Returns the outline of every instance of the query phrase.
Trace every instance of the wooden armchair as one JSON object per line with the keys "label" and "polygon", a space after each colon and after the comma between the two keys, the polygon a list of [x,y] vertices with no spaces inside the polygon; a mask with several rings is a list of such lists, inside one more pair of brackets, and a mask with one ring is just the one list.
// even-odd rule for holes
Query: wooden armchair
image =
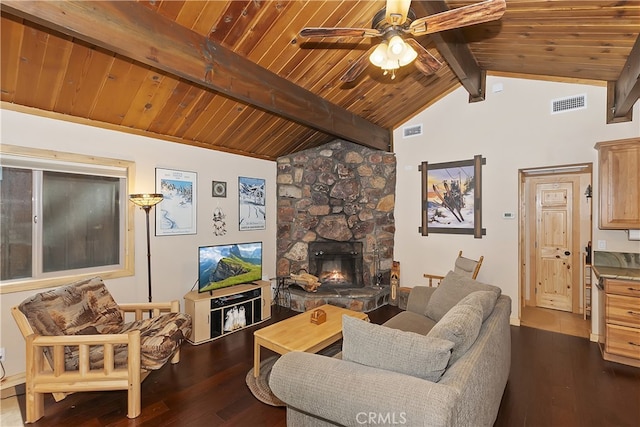
{"label": "wooden armchair", "polygon": [[[466,258],[462,256],[462,251],[459,251],[459,254],[455,262],[454,269],[455,272],[465,275],[475,280],[478,274],[478,273],[483,261],[483,255],[477,261],[472,259]],[[433,285],[433,280],[437,281],[438,286],[440,282],[444,277],[444,276],[426,273],[422,275],[429,280],[429,286],[432,287]]]}
{"label": "wooden armchair", "polygon": [[[171,363],[179,363],[179,345],[191,334],[191,320],[189,316],[179,312],[179,300],[163,303],[115,304],[100,278],[94,278],[35,295],[12,309],[12,314],[26,341],[26,423],[32,423],[44,416],[44,393],[52,393],[57,402],[71,393],[83,391],[128,390],[128,418],[135,418],[141,414],[141,383],[151,369],[158,369],[171,358]],[[124,324],[128,312],[133,321]]]}

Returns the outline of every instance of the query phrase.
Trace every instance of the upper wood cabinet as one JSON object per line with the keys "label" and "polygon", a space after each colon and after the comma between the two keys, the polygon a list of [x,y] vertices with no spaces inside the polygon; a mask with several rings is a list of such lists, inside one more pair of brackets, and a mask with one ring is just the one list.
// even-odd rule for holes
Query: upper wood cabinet
{"label": "upper wood cabinet", "polygon": [[597,143],[595,147],[599,153],[599,229],[640,229],[640,137],[622,140],[602,142]]}

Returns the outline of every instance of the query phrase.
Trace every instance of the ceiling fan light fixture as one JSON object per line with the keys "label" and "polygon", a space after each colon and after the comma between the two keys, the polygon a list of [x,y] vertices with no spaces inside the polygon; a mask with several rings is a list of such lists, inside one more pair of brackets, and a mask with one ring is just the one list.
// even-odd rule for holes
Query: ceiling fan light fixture
{"label": "ceiling fan light fixture", "polygon": [[396,35],[389,40],[387,53],[390,58],[399,59],[406,50],[406,45],[403,39],[400,36]]}
{"label": "ceiling fan light fixture", "polygon": [[407,65],[414,61],[418,55],[416,51],[399,36],[394,36],[388,42],[384,41],[378,45],[370,55],[369,59],[372,64],[384,70],[396,70],[403,66]]}
{"label": "ceiling fan light fixture", "polygon": [[401,66],[405,66],[411,63],[416,59],[418,55],[417,53],[410,45],[406,44],[406,48],[404,53],[400,59],[399,61],[399,65]]}
{"label": "ceiling fan light fixture", "polygon": [[387,46],[386,41],[378,45],[370,55],[369,58],[370,62],[374,65],[381,68],[387,60]]}
{"label": "ceiling fan light fixture", "polygon": [[390,59],[387,59],[387,60],[383,65],[381,68],[384,70],[395,70],[400,68],[400,66],[399,61]]}

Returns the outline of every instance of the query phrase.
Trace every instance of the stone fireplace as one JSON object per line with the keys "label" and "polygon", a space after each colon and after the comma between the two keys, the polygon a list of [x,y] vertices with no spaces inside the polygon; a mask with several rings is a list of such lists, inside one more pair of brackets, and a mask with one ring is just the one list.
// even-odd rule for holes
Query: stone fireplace
{"label": "stone fireplace", "polygon": [[282,277],[307,272],[320,278],[322,284],[316,292],[308,292],[294,286],[290,287],[290,307],[297,311],[304,311],[328,303],[360,311],[370,311],[389,302],[389,278],[392,264],[395,227],[393,211],[395,203],[396,160],[394,154],[369,148],[341,140],[337,140],[322,146],[279,158],[277,176],[278,191],[277,202],[277,276]]}

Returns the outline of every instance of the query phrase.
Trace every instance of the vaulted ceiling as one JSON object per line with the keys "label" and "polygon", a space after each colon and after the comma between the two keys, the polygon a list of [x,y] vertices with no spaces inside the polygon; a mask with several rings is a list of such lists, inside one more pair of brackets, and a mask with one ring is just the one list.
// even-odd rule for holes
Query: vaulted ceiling
{"label": "vaulted ceiling", "polygon": [[[384,150],[392,149],[392,130],[461,85],[469,92],[470,102],[483,102],[485,73],[522,77],[608,85],[608,122],[630,120],[632,107],[640,95],[640,1],[548,0],[507,0],[506,11],[500,20],[423,36],[416,39],[444,65],[435,73],[426,77],[411,64],[401,68],[393,80],[371,64],[352,84],[339,81],[349,66],[380,40],[356,38],[303,39],[298,33],[304,27],[349,27],[370,28],[373,16],[386,5],[384,0],[285,1],[171,1],[55,2],[2,0],[0,77],[2,108],[32,112],[208,148],[272,160],[281,156],[320,145],[338,137]],[[467,5],[480,0],[412,1],[417,18]]]}

